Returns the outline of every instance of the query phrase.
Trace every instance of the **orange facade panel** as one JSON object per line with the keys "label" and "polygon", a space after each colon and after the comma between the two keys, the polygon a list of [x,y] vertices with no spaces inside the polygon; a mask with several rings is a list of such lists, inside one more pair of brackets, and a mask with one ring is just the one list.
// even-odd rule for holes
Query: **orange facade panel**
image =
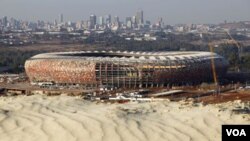
{"label": "orange facade panel", "polygon": [[25,64],[26,72],[28,76],[32,82],[45,82],[66,83],[92,83],[90,84],[96,83],[95,64],[94,62],[87,62],[79,60],[75,60],[69,59],[70,60],[60,59],[40,59],[38,60],[28,60]]}

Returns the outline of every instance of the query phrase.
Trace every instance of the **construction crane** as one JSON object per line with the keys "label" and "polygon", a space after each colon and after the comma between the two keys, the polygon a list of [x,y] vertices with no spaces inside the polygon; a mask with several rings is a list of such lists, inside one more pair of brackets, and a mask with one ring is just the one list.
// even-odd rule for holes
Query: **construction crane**
{"label": "construction crane", "polygon": [[238,56],[240,57],[241,48],[237,41],[234,39],[228,31],[225,31],[230,38],[237,47],[238,49]]}
{"label": "construction crane", "polygon": [[[216,70],[215,66],[214,55],[215,57],[214,50],[214,49],[211,43],[208,44],[211,54],[211,66],[213,75],[213,79],[216,89],[216,94],[220,93],[219,92],[219,84]],[[238,49],[238,56],[239,58],[237,59],[240,59],[241,48],[239,44],[231,35],[228,31],[225,31],[226,33],[237,47]]]}
{"label": "construction crane", "polygon": [[216,71],[214,58],[215,56],[213,47],[210,43],[208,44],[210,49],[211,55],[211,65],[213,76],[214,83],[217,85],[218,83],[217,75]]}
{"label": "construction crane", "polygon": [[215,86],[215,91],[217,95],[219,92],[219,87],[217,75],[215,65],[215,60],[214,62],[215,55],[213,45],[212,47],[211,43],[208,44],[211,54],[211,66],[213,77],[214,84]]}
{"label": "construction crane", "polygon": [[[241,55],[241,47],[237,41],[233,38],[229,32],[230,31],[225,30],[225,31],[230,38],[237,47],[238,49],[238,58],[240,61],[241,57],[240,59]],[[238,67],[238,72],[240,72],[239,65]]]}

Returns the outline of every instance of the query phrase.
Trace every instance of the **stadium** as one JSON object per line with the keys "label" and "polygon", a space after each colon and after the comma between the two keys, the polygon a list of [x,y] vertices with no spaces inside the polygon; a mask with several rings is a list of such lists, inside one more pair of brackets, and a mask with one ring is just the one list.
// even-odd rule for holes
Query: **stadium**
{"label": "stadium", "polygon": [[130,88],[153,87],[181,85],[190,85],[199,84],[202,82],[207,82],[213,80],[213,76],[211,64],[212,60],[214,61],[214,65],[216,69],[217,77],[223,77],[227,70],[228,62],[221,56],[215,53],[207,52],[145,52],[97,51],[82,51],[78,52],[67,52],[49,53],[39,54],[29,59],[25,62],[25,71],[30,80],[31,84],[35,85],[42,84],[49,84],[64,86],[73,86],[75,85],[83,87],[94,87],[107,86],[117,88]]}

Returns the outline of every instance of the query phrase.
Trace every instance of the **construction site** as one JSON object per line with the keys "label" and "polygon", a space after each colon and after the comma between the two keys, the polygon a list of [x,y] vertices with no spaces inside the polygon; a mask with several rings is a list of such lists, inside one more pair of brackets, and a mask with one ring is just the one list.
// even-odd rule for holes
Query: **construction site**
{"label": "construction site", "polygon": [[222,57],[212,52],[145,52],[95,51],[82,51],[80,52],[64,52],[39,54],[27,60],[25,64],[25,69],[26,73],[19,75],[2,75],[0,85],[0,94],[5,95],[26,95],[41,94],[50,96],[63,94],[75,96],[83,96],[85,100],[98,101],[118,102],[137,101],[155,101],[167,99],[174,101],[178,101],[192,99],[197,102],[203,102],[207,104],[214,103],[218,103],[235,100],[249,101],[250,99],[248,84],[239,83],[235,81],[235,83],[231,82],[223,84],[221,80],[233,77],[227,73],[228,62]]}
{"label": "construction site", "polygon": [[224,58],[214,53],[206,52],[128,52],[124,51],[124,52],[89,51],[83,52],[70,52],[52,53],[40,54],[33,57],[26,61],[25,68],[26,73],[32,85],[37,85],[44,86],[48,85],[61,86],[74,86],[84,88],[97,88],[104,87],[113,89],[126,88],[137,88],[160,87],[169,86],[167,87],[199,84],[202,82],[208,82],[213,80],[213,76],[211,64],[211,59],[213,59],[217,74],[218,77],[223,77],[227,71],[228,63]]}

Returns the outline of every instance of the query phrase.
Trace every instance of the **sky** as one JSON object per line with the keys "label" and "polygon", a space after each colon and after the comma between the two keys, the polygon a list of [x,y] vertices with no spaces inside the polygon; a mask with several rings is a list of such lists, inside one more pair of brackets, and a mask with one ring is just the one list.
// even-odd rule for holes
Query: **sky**
{"label": "sky", "polygon": [[104,16],[111,13],[112,17],[119,16],[122,21],[126,17],[136,15],[136,11],[143,10],[144,12],[144,19],[154,22],[161,17],[162,17],[165,24],[179,24],[184,23],[188,24],[195,23],[221,23],[227,20],[228,22],[239,21],[250,21],[250,0],[0,0],[0,17],[6,16],[24,20],[33,21],[42,20],[46,21],[50,21],[59,20],[59,15],[63,13],[65,21],[76,21],[87,20],[89,19],[89,15],[94,14],[98,16]]}

